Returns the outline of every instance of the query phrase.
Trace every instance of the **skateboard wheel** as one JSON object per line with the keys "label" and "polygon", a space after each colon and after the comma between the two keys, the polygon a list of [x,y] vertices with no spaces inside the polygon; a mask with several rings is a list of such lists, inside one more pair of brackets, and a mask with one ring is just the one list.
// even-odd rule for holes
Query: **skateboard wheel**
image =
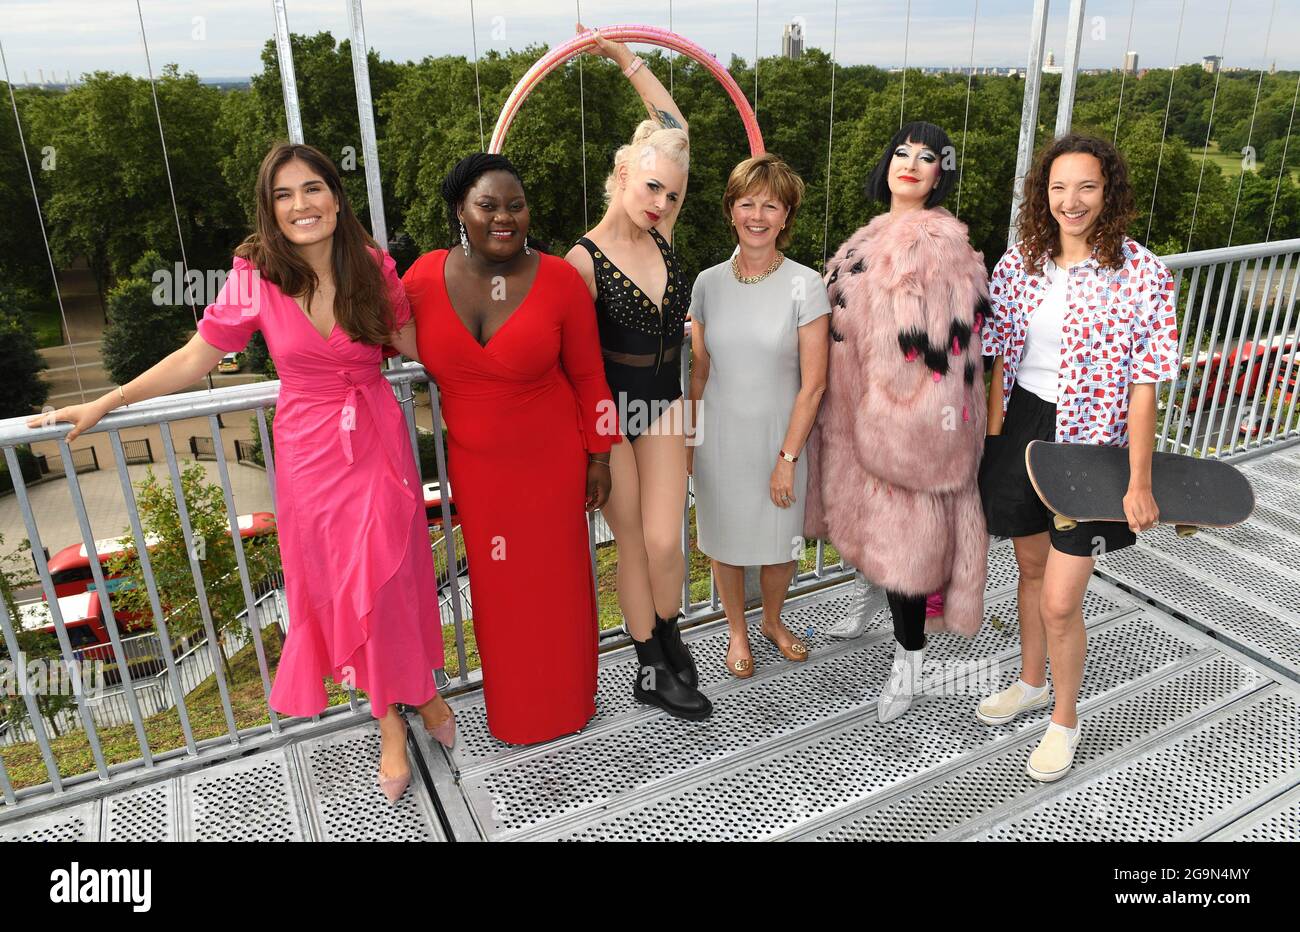
{"label": "skateboard wheel", "polygon": [[1078,527],[1078,522],[1072,519],[1059,515],[1054,515],[1053,519],[1056,530],[1064,532],[1073,530]]}
{"label": "skateboard wheel", "polygon": [[1189,537],[1197,533],[1199,529],[1199,527],[1192,525],[1175,525],[1176,535],[1181,538]]}

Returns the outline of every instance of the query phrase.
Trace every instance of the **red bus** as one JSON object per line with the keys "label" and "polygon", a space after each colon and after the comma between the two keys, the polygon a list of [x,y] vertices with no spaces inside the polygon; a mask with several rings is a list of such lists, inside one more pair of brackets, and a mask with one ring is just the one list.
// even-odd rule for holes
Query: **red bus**
{"label": "red bus", "polygon": [[[66,546],[48,559],[48,564],[56,595],[60,597],[94,589],[93,576],[87,550],[83,543]],[[266,534],[275,530],[275,518],[271,512],[256,512],[251,514],[239,515],[237,519],[241,538],[246,539]],[[119,538],[99,540],[95,541],[98,560],[107,573],[107,560],[124,549]],[[115,588],[111,577],[107,577],[106,582],[111,593]],[[146,537],[146,544],[152,549],[157,540]]]}
{"label": "red bus", "polygon": [[[424,484],[422,489],[427,523],[430,528],[436,528],[441,527],[443,522],[441,509],[442,495],[440,483],[436,480]],[[458,526],[459,521],[454,501],[451,497],[450,485],[448,483],[448,505],[453,527]]]}
{"label": "red bus", "polygon": [[[110,643],[98,594],[92,591],[83,591],[60,597],[57,602],[73,649],[97,644]],[[57,632],[47,602],[41,601],[18,606],[23,631],[36,631],[53,636]]]}

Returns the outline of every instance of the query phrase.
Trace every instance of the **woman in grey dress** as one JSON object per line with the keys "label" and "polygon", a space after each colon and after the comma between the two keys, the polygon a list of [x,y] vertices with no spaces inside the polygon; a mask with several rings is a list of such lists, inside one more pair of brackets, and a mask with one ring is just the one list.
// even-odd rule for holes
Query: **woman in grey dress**
{"label": "woman in grey dress", "polygon": [[815,270],[784,257],[803,192],[803,182],[782,160],[770,154],[742,161],[730,174],[722,206],[739,247],[732,259],[701,272],[695,281],[691,306],[692,369],[689,398],[694,413],[695,445],[688,450],[688,467],[693,472],[699,549],[711,558],[715,579],[731,632],[725,663],[732,676],[752,676],[753,663],[744,616],[744,567],[759,565],[764,610],[761,631],[788,660],[805,661],[808,647],[783,625],[779,616],[804,544],[802,536],[806,467],[798,458],[817,413],[825,384],[830,307],[821,277]]}

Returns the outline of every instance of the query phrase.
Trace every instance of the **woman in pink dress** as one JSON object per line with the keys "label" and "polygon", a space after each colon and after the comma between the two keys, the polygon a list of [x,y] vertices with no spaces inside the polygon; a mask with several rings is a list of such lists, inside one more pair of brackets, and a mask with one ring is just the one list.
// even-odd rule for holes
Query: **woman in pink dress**
{"label": "woman in pink dress", "polygon": [[[432,671],[443,666],[443,645],[435,578],[420,483],[401,410],[380,369],[381,358],[401,351],[414,355],[414,323],[392,259],[367,235],[350,207],[334,163],[311,146],[282,144],[262,161],[257,184],[257,230],[237,248],[232,272],[189,343],[134,380],[92,402],[57,410],[52,419],[74,423],[69,442],[115,407],[180,390],[198,381],[226,353],[243,349],[255,331],[262,331],[281,380],[274,428],[277,519],[290,624],[270,698],[270,706],[285,715],[312,716],[326,709],[325,675],[367,693],[382,735],[379,786],[394,803],[409,783],[405,721],[395,703],[417,707],[429,732],[449,747],[454,739],[454,716],[436,691]],[[31,427],[48,421],[48,414],[28,422]]]}

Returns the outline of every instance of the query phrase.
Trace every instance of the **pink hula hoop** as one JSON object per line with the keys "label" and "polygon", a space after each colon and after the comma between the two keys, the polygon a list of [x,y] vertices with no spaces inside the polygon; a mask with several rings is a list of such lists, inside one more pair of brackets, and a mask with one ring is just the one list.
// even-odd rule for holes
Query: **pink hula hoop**
{"label": "pink hula hoop", "polygon": [[[761,155],[766,151],[753,109],[731,75],[707,51],[679,35],[664,29],[639,25],[616,25],[600,28],[600,33],[607,39],[624,42],[638,42],[676,51],[705,67],[724,88],[740,115],[746,130],[751,156]],[[531,67],[511,92],[496,123],[488,149],[489,153],[501,153],[508,130],[521,105],[534,87],[551,72],[576,55],[597,47],[591,29],[550,51]]]}

